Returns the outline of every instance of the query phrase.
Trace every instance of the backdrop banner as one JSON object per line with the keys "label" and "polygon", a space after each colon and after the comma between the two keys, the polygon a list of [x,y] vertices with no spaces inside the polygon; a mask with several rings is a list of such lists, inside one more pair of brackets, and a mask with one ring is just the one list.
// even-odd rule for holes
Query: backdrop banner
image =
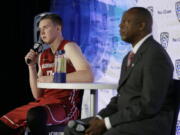
{"label": "backdrop banner", "polygon": [[[65,0],[61,1],[57,0],[52,0],[51,7],[51,11],[59,14],[63,18],[64,24],[63,28],[63,32],[65,39],[72,40],[78,43],[82,50],[92,67],[95,77],[95,82],[110,82],[117,83],[119,79],[122,60],[123,58],[131,48],[131,45],[126,43],[121,40],[119,33],[119,25],[123,12],[128,9],[135,6],[145,7],[150,11],[152,15],[154,20],[153,29],[153,35],[156,40],[164,47],[170,56],[173,62],[174,66],[174,79],[180,79],[180,0]],[[97,94],[98,98],[98,111],[104,107],[109,103],[111,97],[117,94],[116,90],[98,90]],[[87,117],[90,111],[89,105],[90,91],[85,91],[84,96],[82,108],[82,118]],[[179,115],[177,126],[177,131],[176,135],[180,135],[180,117]]]}

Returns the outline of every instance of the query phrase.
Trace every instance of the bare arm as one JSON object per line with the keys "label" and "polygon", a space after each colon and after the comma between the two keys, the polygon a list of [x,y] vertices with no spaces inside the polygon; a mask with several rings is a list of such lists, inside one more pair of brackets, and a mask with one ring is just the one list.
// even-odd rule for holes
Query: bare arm
{"label": "bare arm", "polygon": [[43,91],[41,89],[37,88],[37,80],[38,76],[41,76],[41,71],[39,67],[39,71],[37,74],[37,70],[36,65],[38,57],[36,53],[32,50],[31,49],[25,57],[25,61],[27,61],[28,58],[32,60],[30,64],[26,64],[28,65],[29,73],[29,81],[32,93],[34,98],[36,99],[42,95]]}
{"label": "bare arm", "polygon": [[92,82],[94,78],[93,79],[93,75],[89,64],[86,59],[83,55],[80,48],[73,42],[69,42],[71,43],[68,43],[68,45],[66,45],[64,49],[65,51],[65,56],[70,60],[74,67],[76,71],[71,73],[68,73],[67,76],[66,81],[69,82]]}
{"label": "bare arm", "polygon": [[[68,43],[68,45],[66,45],[64,49],[65,51],[65,57],[69,60],[70,60],[73,65],[75,69],[75,72],[69,73],[67,74],[66,78],[66,82],[92,82],[94,78],[93,79],[93,75],[89,64],[86,59],[83,55],[80,48],[73,42],[69,42],[71,43]],[[37,82],[51,82],[53,81],[53,77],[52,75],[50,76],[39,76],[37,80],[39,81]]]}

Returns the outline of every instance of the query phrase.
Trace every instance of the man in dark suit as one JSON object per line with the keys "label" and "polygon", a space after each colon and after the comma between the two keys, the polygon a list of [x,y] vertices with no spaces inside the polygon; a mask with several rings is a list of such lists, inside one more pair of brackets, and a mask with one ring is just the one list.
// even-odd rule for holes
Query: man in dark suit
{"label": "man in dark suit", "polygon": [[[172,85],[173,67],[171,60],[167,53],[159,43],[154,40],[151,34],[152,30],[152,17],[150,13],[147,9],[140,7],[133,7],[124,13],[121,21],[120,28],[120,32],[122,40],[132,44],[132,51],[126,55],[123,61],[122,66],[117,96],[113,97],[110,102],[105,108],[100,111],[96,117],[90,118],[82,120],[90,125],[85,131],[85,135],[168,135],[170,134],[173,117],[173,91],[171,88]],[[65,135],[76,135],[75,129],[66,127],[65,131]],[[130,57],[131,55],[131,61],[129,57]]]}

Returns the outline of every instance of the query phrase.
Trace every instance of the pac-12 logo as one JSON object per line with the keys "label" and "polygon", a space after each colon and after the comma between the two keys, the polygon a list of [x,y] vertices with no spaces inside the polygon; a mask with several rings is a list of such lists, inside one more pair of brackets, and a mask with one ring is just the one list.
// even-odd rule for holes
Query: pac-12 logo
{"label": "pac-12 logo", "polygon": [[154,9],[153,6],[148,6],[147,8],[150,12],[153,17],[153,13]]}
{"label": "pac-12 logo", "polygon": [[180,23],[180,1],[179,1],[175,3],[175,8],[177,17]]}
{"label": "pac-12 logo", "polygon": [[167,32],[162,32],[160,35],[160,41],[163,47],[166,49],[168,45],[169,39],[169,33]]}
{"label": "pac-12 logo", "polygon": [[175,66],[176,72],[178,77],[180,78],[180,59],[177,59],[175,62]]}

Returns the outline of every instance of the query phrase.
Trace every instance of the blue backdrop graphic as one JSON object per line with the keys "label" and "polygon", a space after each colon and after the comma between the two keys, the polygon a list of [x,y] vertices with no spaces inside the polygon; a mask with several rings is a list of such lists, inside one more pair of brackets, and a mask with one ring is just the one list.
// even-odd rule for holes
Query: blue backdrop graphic
{"label": "blue backdrop graphic", "polygon": [[[113,3],[109,4],[102,2],[104,1],[90,0],[62,0],[64,1],[53,0],[51,6],[51,11],[57,13],[62,17],[64,21],[63,32],[65,39],[72,40],[78,43],[87,59],[91,64],[93,71],[95,75],[95,81],[100,81],[107,69],[111,58],[118,64],[111,65],[108,70],[113,70],[114,73],[117,69],[118,73],[119,73],[122,59],[129,50],[131,46],[124,42],[120,40],[119,33],[119,24],[123,11],[127,9],[128,7],[124,5],[123,6],[114,4]],[[110,77],[110,81],[117,82],[119,78],[119,74],[115,78],[114,76]]]}

